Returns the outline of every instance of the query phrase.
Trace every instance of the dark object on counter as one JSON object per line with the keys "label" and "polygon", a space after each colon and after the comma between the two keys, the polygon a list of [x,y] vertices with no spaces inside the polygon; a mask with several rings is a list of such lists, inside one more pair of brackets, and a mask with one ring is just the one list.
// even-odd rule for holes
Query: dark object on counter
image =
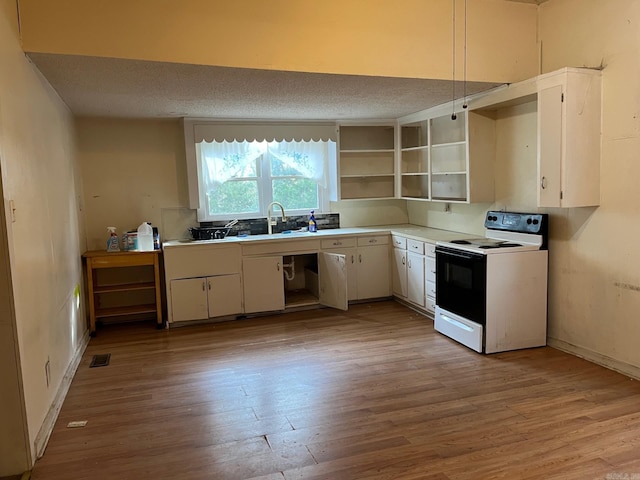
{"label": "dark object on counter", "polygon": [[194,240],[208,240],[221,239],[227,236],[231,229],[230,227],[190,227],[188,230]]}

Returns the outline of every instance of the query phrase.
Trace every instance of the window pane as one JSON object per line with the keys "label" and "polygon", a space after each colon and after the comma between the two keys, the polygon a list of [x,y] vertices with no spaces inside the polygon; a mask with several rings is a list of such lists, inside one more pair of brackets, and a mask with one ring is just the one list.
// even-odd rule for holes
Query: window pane
{"label": "window pane", "polygon": [[288,165],[281,160],[273,156],[270,157],[271,172],[271,176],[275,177],[280,176],[296,176],[301,174],[300,170],[294,167],[296,164],[294,159],[291,158],[292,164]]}
{"label": "window pane", "polygon": [[257,175],[257,159],[248,160],[246,155],[235,154],[228,157],[224,158],[224,166],[223,171],[231,178],[255,178]]}
{"label": "window pane", "polygon": [[260,211],[259,202],[258,185],[257,181],[229,181],[208,192],[209,208],[209,214],[213,215],[228,214],[235,214],[256,212]]}
{"label": "window pane", "polygon": [[294,210],[299,209],[317,209],[319,204],[318,195],[318,186],[313,180],[300,178],[287,178],[285,179],[273,179],[272,183],[273,187],[273,198],[283,204],[286,209]]}

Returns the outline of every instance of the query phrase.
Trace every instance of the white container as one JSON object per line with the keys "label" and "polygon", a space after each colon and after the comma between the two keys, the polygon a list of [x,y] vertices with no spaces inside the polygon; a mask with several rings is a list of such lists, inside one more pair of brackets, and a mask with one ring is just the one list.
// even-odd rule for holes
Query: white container
{"label": "white container", "polygon": [[137,228],[138,251],[154,251],[153,235],[153,231],[152,226],[147,223],[148,222],[144,222]]}

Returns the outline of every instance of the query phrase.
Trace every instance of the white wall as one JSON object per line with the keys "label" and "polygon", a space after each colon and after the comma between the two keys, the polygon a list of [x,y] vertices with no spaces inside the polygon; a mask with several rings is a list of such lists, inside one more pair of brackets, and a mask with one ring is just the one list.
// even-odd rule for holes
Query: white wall
{"label": "white wall", "polygon": [[[107,226],[116,226],[118,234],[138,227],[143,221],[148,221],[159,227],[162,238],[171,238],[167,231],[172,226],[164,224],[169,214],[176,212],[176,221],[182,218],[188,199],[183,128],[179,120],[123,120],[78,118],[76,122],[79,160],[82,166],[86,217],[86,236],[89,249],[106,249]],[[195,222],[195,212],[191,212],[187,224]]]}
{"label": "white wall", "polygon": [[[637,318],[640,311],[640,251],[637,240],[640,236],[640,191],[638,187],[640,139],[640,3],[636,0],[550,0],[540,5],[539,36],[542,46],[542,74],[567,66],[603,66],[603,96],[601,181],[601,202],[599,208],[537,209],[535,198],[535,150],[524,145],[535,145],[535,138],[521,137],[514,146],[506,146],[503,141],[515,132],[506,119],[501,124],[503,144],[496,160],[496,203],[481,205],[452,205],[451,213],[444,213],[442,205],[409,203],[408,209],[410,222],[472,233],[483,233],[482,222],[484,214],[488,208],[523,209],[550,213],[549,298],[548,336],[550,344],[640,378],[640,323]],[[515,117],[524,131],[535,132],[534,117],[520,114]]]}
{"label": "white wall", "polygon": [[[42,440],[43,426],[62,384],[63,378],[76,355],[84,346],[86,326],[82,304],[77,308],[74,292],[82,282],[80,255],[84,249],[84,239],[78,234],[82,226],[82,216],[79,208],[82,195],[80,174],[76,162],[72,115],[53,90],[26,59],[21,49],[17,31],[16,1],[0,0],[0,163],[3,187],[5,213],[9,216],[9,200],[14,200],[16,211],[15,222],[6,221],[15,314],[15,324],[22,382],[31,460],[36,454],[35,441]],[[51,381],[47,387],[45,368],[46,361],[50,361]],[[6,458],[0,455],[0,466]],[[13,474],[23,471],[14,469]]]}
{"label": "white wall", "polygon": [[549,335],[562,347],[640,376],[640,349],[637,342],[640,337],[640,249],[638,243],[640,236],[640,189],[637,182],[640,174],[640,2],[633,0],[552,0],[540,6],[539,35],[542,46],[542,66],[544,73],[562,66],[603,66],[603,103],[601,177],[601,205],[597,208],[589,208],[551,211],[555,220],[554,239],[550,253],[550,282]]}

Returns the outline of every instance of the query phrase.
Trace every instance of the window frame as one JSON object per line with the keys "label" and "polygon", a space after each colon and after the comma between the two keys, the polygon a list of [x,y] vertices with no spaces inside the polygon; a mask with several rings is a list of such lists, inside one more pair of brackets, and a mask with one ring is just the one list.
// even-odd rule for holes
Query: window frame
{"label": "window frame", "polygon": [[[197,218],[199,222],[212,221],[226,221],[236,219],[250,219],[258,217],[266,217],[268,205],[272,202],[279,200],[273,198],[273,179],[300,178],[307,178],[299,175],[272,176],[270,166],[271,156],[268,151],[256,158],[256,177],[247,177],[235,178],[227,180],[232,182],[245,181],[257,181],[259,212],[213,214],[209,213],[208,193],[204,187],[200,146],[196,143],[197,179],[200,201],[197,210]],[[330,163],[327,170],[326,187],[316,183],[318,199],[318,207],[312,209],[319,213],[328,213],[330,209],[331,192],[335,190],[337,179],[334,174],[337,157],[337,143],[332,140],[324,140],[327,144],[327,152],[324,161]],[[292,209],[285,209],[285,215],[307,215],[312,208]],[[281,216],[281,211],[277,208],[273,215]]]}

